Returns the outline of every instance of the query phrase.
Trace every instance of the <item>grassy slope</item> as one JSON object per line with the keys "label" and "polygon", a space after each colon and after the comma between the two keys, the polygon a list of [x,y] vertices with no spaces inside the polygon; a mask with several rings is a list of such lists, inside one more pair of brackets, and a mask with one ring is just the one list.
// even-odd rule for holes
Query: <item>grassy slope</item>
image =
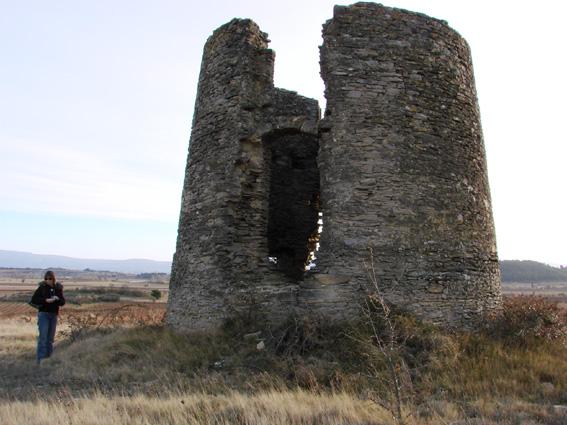
{"label": "grassy slope", "polygon": [[[375,424],[392,422],[390,414],[369,399],[390,400],[391,388],[385,383],[382,366],[366,344],[369,336],[363,326],[333,328],[313,322],[291,322],[278,329],[262,329],[266,349],[258,351],[256,339],[242,337],[248,332],[259,329],[238,322],[216,334],[181,336],[160,327],[145,327],[94,333],[73,343],[60,342],[55,356],[37,369],[33,367],[33,324],[19,325],[23,333],[16,339],[17,324],[2,325],[0,352],[0,396],[5,400],[18,399],[0,404],[0,424],[77,423],[99,425],[110,423],[123,424],[231,423],[242,424]],[[567,403],[567,348],[561,344],[532,344],[525,346],[510,346],[486,336],[447,333],[407,320],[400,324],[406,328],[406,357],[413,376],[413,389],[405,388],[405,395],[412,396],[404,408],[414,413],[409,423],[429,424],[484,417],[486,423],[539,423],[562,424],[566,418],[552,406]],[[378,373],[372,373],[372,366],[378,367]]]}

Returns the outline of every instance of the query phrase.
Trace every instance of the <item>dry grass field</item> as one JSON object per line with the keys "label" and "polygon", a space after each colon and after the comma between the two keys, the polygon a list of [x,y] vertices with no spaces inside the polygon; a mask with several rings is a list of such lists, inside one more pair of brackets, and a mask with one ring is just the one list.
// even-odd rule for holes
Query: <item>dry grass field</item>
{"label": "dry grass field", "polygon": [[[277,328],[266,327],[260,318],[235,320],[217,333],[182,335],[173,333],[162,325],[165,303],[132,298],[115,302],[68,304],[62,309],[54,356],[38,367],[34,363],[36,330],[35,311],[22,302],[0,302],[0,425],[83,424],[87,425],[128,424],[247,424],[322,424],[397,424],[393,390],[383,358],[377,352],[363,323],[337,329],[313,319],[305,322],[291,321]],[[400,316],[398,326],[403,344],[404,370],[398,371],[401,382],[403,423],[416,425],[455,424],[564,425],[567,421],[567,348],[564,342],[524,339],[524,343],[483,334],[452,333],[421,325],[408,317]]]}
{"label": "dry grass field", "polygon": [[529,295],[542,296],[546,298],[559,303],[562,308],[567,309],[567,282],[547,282],[534,283],[512,282],[507,282],[502,284],[502,288],[504,295],[508,296],[523,295]]}
{"label": "dry grass field", "polygon": [[[166,298],[169,290],[168,282],[149,282],[141,280],[125,281],[101,280],[89,280],[75,279],[73,280],[66,280],[62,282],[66,291],[77,290],[99,289],[106,290],[117,290],[124,289],[144,291],[148,293],[155,289],[161,291]],[[37,287],[38,283],[29,279],[24,282],[12,278],[0,277],[0,299],[15,294],[29,294],[30,296]]]}

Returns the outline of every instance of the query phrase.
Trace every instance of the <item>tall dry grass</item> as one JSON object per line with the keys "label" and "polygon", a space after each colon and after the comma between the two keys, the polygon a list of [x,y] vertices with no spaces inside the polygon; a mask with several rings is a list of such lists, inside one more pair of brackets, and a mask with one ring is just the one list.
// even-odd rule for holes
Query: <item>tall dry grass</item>
{"label": "tall dry grass", "polygon": [[[222,395],[213,395],[194,393],[176,393],[162,397],[143,395],[109,397],[101,394],[86,398],[40,399],[36,401],[0,403],[0,424],[5,425],[154,425],[392,425],[397,424],[392,415],[375,404],[345,393],[314,393],[303,390],[262,392],[257,394],[234,392]],[[567,417],[558,407],[537,405],[516,401],[499,402],[492,400],[479,400],[466,404],[437,400],[416,407],[410,412],[406,424],[411,425],[437,425],[441,424],[464,425],[534,425],[539,424],[564,425]]]}
{"label": "tall dry grass", "polygon": [[37,324],[27,321],[12,319],[8,319],[0,322],[0,357],[12,357],[17,356],[23,353],[29,352],[34,350],[36,342],[37,328]]}
{"label": "tall dry grass", "polygon": [[[323,322],[303,321],[295,319],[276,329],[258,328],[258,320],[245,324],[236,322],[217,333],[180,335],[160,326],[120,326],[113,328],[90,327],[75,340],[59,340],[53,358],[46,360],[38,370],[34,365],[36,322],[4,321],[0,326],[0,425],[63,424],[248,424],[394,424],[393,414],[370,401],[376,393],[388,398],[388,385],[381,383],[380,372],[386,366],[369,354],[367,345],[380,329],[368,333],[360,323],[338,328]],[[410,415],[405,423],[417,425],[451,424],[567,424],[566,410],[553,405],[567,404],[567,347],[552,340],[513,345],[487,334],[455,334],[421,324],[411,317],[401,315],[394,318],[403,346],[402,354],[412,374],[415,391],[413,402],[402,407]],[[243,337],[252,331],[258,331],[267,348],[258,351],[256,338]],[[376,372],[368,377],[369,366]]]}
{"label": "tall dry grass", "polygon": [[359,400],[347,394],[320,395],[301,391],[289,392],[267,392],[250,396],[242,393],[233,393],[226,395],[178,394],[161,398],[138,395],[131,397],[115,397],[111,398],[100,395],[87,399],[83,398],[58,402],[39,401],[29,402],[16,402],[0,405],[0,422],[4,425],[70,425],[74,424],[89,425],[147,425],[151,424],[170,425],[218,425],[231,424],[264,425],[294,425],[319,424],[324,425],[355,424],[389,424],[388,414],[369,402]]}
{"label": "tall dry grass", "polygon": [[444,368],[441,363],[435,368],[434,372],[423,377],[422,390],[429,392],[442,389],[450,399],[473,399],[491,397],[495,399],[508,398],[543,403],[567,404],[567,349],[563,345],[543,342],[527,347],[512,346],[481,335],[462,335],[458,339],[461,352],[453,365]]}

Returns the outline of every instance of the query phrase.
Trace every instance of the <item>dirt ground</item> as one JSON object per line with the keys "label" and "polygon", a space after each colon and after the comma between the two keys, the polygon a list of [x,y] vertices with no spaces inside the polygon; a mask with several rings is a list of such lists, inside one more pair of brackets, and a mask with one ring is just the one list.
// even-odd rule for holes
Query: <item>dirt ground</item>
{"label": "dirt ground", "polygon": [[[100,303],[77,306],[78,305],[67,305],[60,309],[60,321],[65,322],[66,316],[81,314],[86,315],[91,314],[95,314],[99,315],[105,312],[113,312],[131,307],[134,311],[137,308],[149,309],[156,312],[165,312],[166,302],[142,302],[136,301],[134,302],[122,301],[113,303]],[[27,322],[34,320],[37,314],[37,310],[24,303],[12,302],[0,302],[0,326],[3,320],[20,320]]]}

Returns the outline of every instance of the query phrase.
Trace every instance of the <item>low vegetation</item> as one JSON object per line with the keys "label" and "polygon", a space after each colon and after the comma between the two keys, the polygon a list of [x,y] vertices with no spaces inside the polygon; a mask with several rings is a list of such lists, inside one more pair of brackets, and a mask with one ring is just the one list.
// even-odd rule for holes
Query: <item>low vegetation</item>
{"label": "low vegetation", "polygon": [[550,342],[557,341],[564,343],[567,339],[567,310],[560,308],[557,303],[551,302],[545,298],[538,296],[531,296],[522,295],[505,298],[503,309],[492,317],[486,324],[485,329],[490,335],[511,345],[535,344],[539,341]]}
{"label": "low vegetation", "polygon": [[[538,298],[526,297],[506,303],[503,314],[492,318],[484,330],[473,334],[444,331],[421,323],[403,312],[391,311],[387,324],[383,314],[337,327],[313,317],[301,320],[293,317],[278,327],[269,327],[261,317],[237,317],[216,333],[182,335],[171,332],[161,324],[159,316],[149,319],[141,309],[128,311],[124,320],[98,317],[97,324],[84,323],[80,334],[59,342],[54,356],[37,369],[33,367],[33,333],[22,330],[34,325],[21,325],[21,340],[14,339],[15,326],[2,325],[0,351],[0,398],[6,401],[0,405],[0,423],[8,425],[47,424],[251,424],[440,424],[565,424],[567,397],[567,349],[564,330],[567,322],[550,304]],[[394,411],[396,394],[390,376],[400,380],[401,416]],[[392,344],[394,357],[379,349],[378,340]],[[388,362],[396,357],[394,374],[388,373]]]}
{"label": "low vegetation", "polygon": [[[83,288],[66,290],[65,293],[66,302],[69,304],[79,305],[84,304],[100,303],[117,302],[125,298],[132,299],[144,299],[149,300],[153,298],[146,291],[124,287],[97,288],[95,287],[87,287]],[[0,301],[11,302],[20,302],[25,303],[30,300],[31,294],[27,293],[16,293],[0,297]]]}

